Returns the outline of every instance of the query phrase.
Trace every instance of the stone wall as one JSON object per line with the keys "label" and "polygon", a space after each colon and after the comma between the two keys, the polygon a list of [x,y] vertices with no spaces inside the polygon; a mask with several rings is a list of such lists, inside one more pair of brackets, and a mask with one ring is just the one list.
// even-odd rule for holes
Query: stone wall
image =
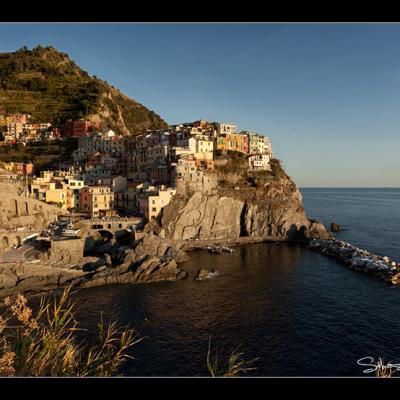
{"label": "stone wall", "polygon": [[55,220],[63,211],[56,207],[37,200],[28,198],[19,194],[16,186],[11,183],[5,182],[0,182],[0,228],[5,229],[9,229],[21,227],[30,227],[34,229],[42,229],[47,224]]}
{"label": "stone wall", "polygon": [[61,209],[43,202],[25,197],[21,194],[23,191],[18,182],[14,183],[8,181],[0,182],[0,255],[11,248],[15,244],[20,244],[24,238],[34,233],[38,233],[50,223],[57,219],[58,215],[64,212]]}
{"label": "stone wall", "polygon": [[28,236],[30,232],[25,230],[24,231],[20,231],[14,230],[13,231],[7,230],[1,230],[0,233],[0,256],[5,252],[17,245],[20,245],[25,237]]}
{"label": "stone wall", "polygon": [[80,262],[84,255],[85,242],[84,238],[80,239],[76,239],[53,241],[51,241],[51,245],[50,249],[46,252],[42,259],[44,263],[54,266],[54,265],[61,266]]}
{"label": "stone wall", "polygon": [[176,188],[177,194],[183,195],[192,193],[197,192],[210,195],[212,194],[216,194],[217,186],[218,185],[217,178],[217,174],[213,173],[204,173],[201,179],[197,180],[193,180],[177,179],[176,184]]}

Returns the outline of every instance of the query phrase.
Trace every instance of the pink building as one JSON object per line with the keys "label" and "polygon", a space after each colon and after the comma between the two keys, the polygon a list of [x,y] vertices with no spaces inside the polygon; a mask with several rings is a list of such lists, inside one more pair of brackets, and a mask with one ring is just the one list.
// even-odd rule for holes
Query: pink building
{"label": "pink building", "polygon": [[100,128],[100,124],[98,123],[92,123],[88,120],[80,119],[82,120],[70,120],[66,121],[62,130],[63,136],[70,137],[75,137],[86,136],[90,130],[88,129],[92,127],[96,129]]}

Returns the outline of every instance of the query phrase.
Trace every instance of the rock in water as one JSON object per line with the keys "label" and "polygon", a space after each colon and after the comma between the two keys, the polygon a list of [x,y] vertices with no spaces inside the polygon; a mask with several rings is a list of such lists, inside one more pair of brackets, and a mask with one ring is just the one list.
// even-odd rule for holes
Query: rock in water
{"label": "rock in water", "polygon": [[331,225],[331,231],[334,232],[338,232],[342,230],[342,229],[341,225],[338,224],[334,222],[332,222]]}
{"label": "rock in water", "polygon": [[204,268],[198,271],[197,275],[194,280],[202,280],[207,279],[216,274],[216,270],[214,269],[208,270],[210,269]]}

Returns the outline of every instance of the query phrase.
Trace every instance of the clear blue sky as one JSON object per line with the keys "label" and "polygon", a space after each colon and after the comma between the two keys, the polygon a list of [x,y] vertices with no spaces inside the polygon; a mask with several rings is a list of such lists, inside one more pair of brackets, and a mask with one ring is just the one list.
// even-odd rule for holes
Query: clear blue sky
{"label": "clear blue sky", "polygon": [[131,97],[158,113],[169,123],[192,121],[200,118],[237,124],[239,129],[256,130],[270,137],[275,155],[282,160],[288,172],[300,186],[400,186],[400,24],[0,24],[0,52],[14,51],[23,46],[51,45],[69,54],[72,59],[85,70],[109,82]]}

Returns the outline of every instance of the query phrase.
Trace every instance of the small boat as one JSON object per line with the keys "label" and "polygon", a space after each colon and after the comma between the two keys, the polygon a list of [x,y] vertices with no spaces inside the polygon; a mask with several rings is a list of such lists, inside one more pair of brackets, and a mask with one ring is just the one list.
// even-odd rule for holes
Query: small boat
{"label": "small boat", "polygon": [[39,236],[40,234],[41,233],[36,233],[34,234],[33,234],[29,236],[28,236],[21,241],[24,242],[35,238]]}
{"label": "small boat", "polygon": [[218,247],[208,247],[208,251],[213,254],[220,254],[222,253],[222,249]]}
{"label": "small boat", "polygon": [[64,229],[61,234],[62,236],[71,237],[75,237],[79,235],[80,231],[80,229],[76,230],[70,229]]}

